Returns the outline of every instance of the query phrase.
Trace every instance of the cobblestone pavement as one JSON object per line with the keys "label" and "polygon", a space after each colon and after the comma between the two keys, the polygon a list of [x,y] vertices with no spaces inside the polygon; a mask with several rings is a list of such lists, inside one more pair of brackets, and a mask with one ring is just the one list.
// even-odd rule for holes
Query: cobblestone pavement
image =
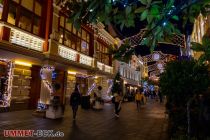
{"label": "cobblestone pavement", "polygon": [[[120,113],[120,118],[115,118],[112,104],[105,104],[104,109],[99,111],[97,111],[90,109],[89,110],[79,109],[77,118],[75,122],[72,119],[72,113],[69,106],[66,107],[65,114],[62,119],[53,120],[44,118],[39,118],[32,115],[32,110],[19,111],[13,112],[4,113],[0,113],[0,140],[7,140],[10,138],[3,138],[3,130],[7,129],[16,129],[20,130],[31,129],[36,130],[38,129],[62,131],[66,135],[62,138],[55,138],[62,140],[167,140],[167,120],[165,114],[164,106],[159,103],[155,101],[151,100],[146,105],[142,106],[140,111],[138,112],[136,108],[136,104],[133,102],[127,103],[123,103],[121,112]],[[48,139],[46,138],[24,138],[29,140],[36,139]],[[19,138],[14,138],[16,140]]]}

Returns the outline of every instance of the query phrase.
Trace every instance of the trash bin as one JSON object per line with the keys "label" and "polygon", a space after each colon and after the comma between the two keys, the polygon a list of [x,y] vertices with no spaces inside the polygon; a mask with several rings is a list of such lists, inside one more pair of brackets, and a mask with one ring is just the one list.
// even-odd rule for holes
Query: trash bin
{"label": "trash bin", "polygon": [[81,99],[81,107],[84,109],[89,109],[90,107],[90,96],[82,96]]}

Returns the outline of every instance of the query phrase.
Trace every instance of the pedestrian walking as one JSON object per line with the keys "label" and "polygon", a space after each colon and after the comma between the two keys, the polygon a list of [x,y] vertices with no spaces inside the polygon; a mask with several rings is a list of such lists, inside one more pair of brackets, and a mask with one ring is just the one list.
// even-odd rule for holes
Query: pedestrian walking
{"label": "pedestrian walking", "polygon": [[122,99],[120,95],[118,94],[120,93],[115,93],[114,96],[115,112],[115,116],[119,118],[119,112],[121,111],[121,107]]}
{"label": "pedestrian walking", "polygon": [[77,114],[78,107],[80,104],[81,100],[81,96],[79,92],[78,85],[77,83],[75,86],[74,92],[71,94],[70,101],[70,105],[72,106],[73,116],[73,120],[77,119],[76,118],[76,114]]}
{"label": "pedestrian walking", "polygon": [[137,109],[139,112],[140,108],[140,107],[143,101],[143,97],[142,90],[138,90],[135,96],[136,106],[137,104]]}

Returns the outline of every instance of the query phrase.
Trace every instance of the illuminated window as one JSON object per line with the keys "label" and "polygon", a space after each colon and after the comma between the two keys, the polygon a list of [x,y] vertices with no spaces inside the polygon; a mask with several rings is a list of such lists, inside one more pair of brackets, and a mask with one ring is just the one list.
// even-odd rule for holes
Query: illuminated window
{"label": "illuminated window", "polygon": [[64,39],[62,43],[63,44],[66,46],[71,47],[73,49],[83,53],[84,54],[89,55],[90,39],[90,33],[84,29],[82,28],[78,30],[73,26],[73,24],[68,21],[68,18],[65,18],[65,16],[61,14],[59,22],[59,28],[60,34],[61,32],[64,37]]}
{"label": "illuminated window", "polygon": [[84,30],[82,30],[82,39],[85,40],[86,40],[86,31]]}
{"label": "illuminated window", "polygon": [[62,15],[60,18],[60,26],[64,27],[64,17]]}
{"label": "illuminated window", "polygon": [[33,2],[35,1],[31,0],[21,0],[21,5],[27,9],[31,11],[33,11]]}
{"label": "illuminated window", "polygon": [[68,22],[66,22],[66,28],[68,31],[72,31],[72,24]]}
{"label": "illuminated window", "polygon": [[19,24],[18,26],[23,29],[28,30],[26,31],[31,31],[31,24],[32,24],[31,20],[32,16],[31,13],[26,11],[27,10],[22,10],[21,13]]}
{"label": "illuminated window", "polygon": [[108,52],[108,46],[100,42],[98,42],[97,49],[96,48],[97,56],[98,61],[99,61],[107,65],[109,65],[109,55],[107,54]]}
{"label": "illuminated window", "polygon": [[75,27],[73,25],[73,32],[75,35],[77,31]]}
{"label": "illuminated window", "polygon": [[9,10],[7,22],[11,24],[15,25],[16,15],[16,6],[12,4],[9,5]]}
{"label": "illuminated window", "polygon": [[40,24],[41,22],[39,17],[35,16],[34,18],[33,31],[34,34],[39,34],[40,28]]}
{"label": "illuminated window", "polygon": [[35,4],[35,14],[38,14],[36,15],[41,16],[42,8],[42,7],[41,3],[40,3],[36,1]]}
{"label": "illuminated window", "polygon": [[16,0],[11,0],[13,1],[9,1],[9,10],[7,20],[8,23],[15,25],[27,31],[37,35],[41,35],[44,36],[43,32],[41,32],[40,27],[41,29],[42,15],[42,11],[44,3],[45,0],[20,0],[22,1]]}

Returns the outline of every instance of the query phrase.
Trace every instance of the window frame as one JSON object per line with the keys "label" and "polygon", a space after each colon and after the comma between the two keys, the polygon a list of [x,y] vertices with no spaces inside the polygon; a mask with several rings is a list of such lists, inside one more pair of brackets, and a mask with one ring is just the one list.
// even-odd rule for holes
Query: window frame
{"label": "window frame", "polygon": [[109,65],[110,57],[110,55],[104,54],[102,53],[109,53],[105,51],[108,51],[109,46],[107,46],[109,45],[105,43],[100,39],[98,38],[97,40],[98,44],[96,50],[100,52],[97,53],[97,59],[98,61],[107,65]]}
{"label": "window frame", "polygon": [[[27,32],[29,32],[33,34],[38,36],[42,36],[41,34],[42,24],[43,20],[44,22],[43,18],[43,14],[42,16],[44,4],[42,4],[40,5],[42,6],[41,9],[41,16],[35,13],[35,6],[36,2],[41,2],[38,0],[33,0],[33,10],[31,11],[23,6],[21,4],[21,0],[19,0],[19,3],[16,2],[12,0],[9,1],[9,2],[6,20],[7,23],[17,27]],[[30,31],[20,27],[19,25],[20,21],[20,19],[21,15],[22,17],[21,12],[24,11],[28,12],[31,16],[31,27]],[[15,23],[14,25],[8,22],[9,11],[10,13],[9,9],[11,5],[14,5],[16,8],[16,14]],[[34,25],[35,25],[34,23],[35,17],[38,18],[39,22],[38,26],[39,28],[38,34],[34,33]],[[44,3],[44,1],[42,2]]]}
{"label": "window frame", "polygon": [[[89,56],[90,54],[90,44],[91,46],[90,42],[91,42],[90,40],[91,32],[90,32],[84,28],[82,26],[79,32],[79,29],[78,31],[77,29],[75,34],[75,29],[72,23],[71,24],[71,31],[67,29],[66,25],[67,21],[67,19],[68,17],[64,14],[60,12],[58,20],[58,31],[62,33],[63,37],[62,44],[65,45],[65,36],[66,36],[65,32],[68,32],[72,36],[77,39],[79,40],[79,45],[76,45],[74,49],[72,46],[73,45],[66,46],[73,49],[81,53]],[[86,42],[88,46],[87,51],[82,51],[82,41]],[[83,39],[82,32],[84,31],[86,35],[86,39],[87,40]],[[61,18],[64,18],[64,27],[62,26],[61,25]],[[89,41],[88,38],[88,34],[89,36]],[[70,38],[69,40],[71,40]]]}

